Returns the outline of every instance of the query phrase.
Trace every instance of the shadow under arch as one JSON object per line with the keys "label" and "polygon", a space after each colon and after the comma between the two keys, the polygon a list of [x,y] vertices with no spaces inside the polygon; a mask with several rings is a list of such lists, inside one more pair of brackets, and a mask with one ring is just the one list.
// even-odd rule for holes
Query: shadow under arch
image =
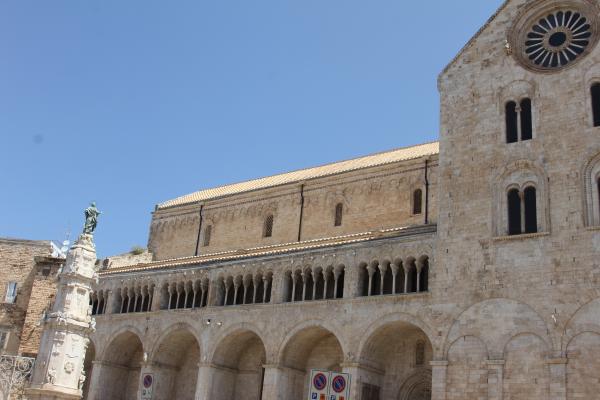
{"label": "shadow under arch", "polygon": [[214,373],[213,381],[219,382],[219,385],[211,388],[209,398],[217,398],[221,400],[233,400],[237,399],[260,400],[262,396],[264,373],[263,367],[266,362],[266,351],[264,342],[258,329],[251,324],[243,323],[233,326],[218,336],[210,360],[211,365],[216,366]]}
{"label": "shadow under arch", "polygon": [[84,359],[83,370],[83,376],[85,380],[81,389],[82,391],[82,399],[87,400],[89,396],[89,392],[91,379],[93,371],[93,363],[96,358],[96,347],[93,340],[89,339],[89,340]]}
{"label": "shadow under arch", "polygon": [[284,376],[281,381],[286,383],[279,388],[279,395],[294,400],[306,399],[308,395],[308,381],[311,369],[315,369],[342,372],[342,365],[344,361],[344,350],[336,329],[329,324],[318,320],[304,322],[298,325],[287,335],[282,344],[278,355],[279,365]]}
{"label": "shadow under arch", "polygon": [[103,361],[97,385],[93,390],[95,399],[128,400],[135,398],[137,394],[144,355],[144,350],[142,342],[139,336],[130,329],[124,329],[115,334],[105,349],[101,361]]}
{"label": "shadow under arch", "polygon": [[430,328],[418,318],[405,313],[392,313],[384,316],[376,320],[365,333],[357,348],[358,376],[352,378],[364,382],[369,382],[370,390],[380,394],[380,398],[391,399],[409,399],[430,400],[432,384],[430,363],[433,359],[434,350],[431,339],[432,332]]}
{"label": "shadow under arch", "polygon": [[186,323],[179,323],[169,328],[158,340],[152,353],[150,366],[155,376],[154,398],[175,398],[179,400],[195,400],[197,381],[201,350],[201,344],[197,337],[194,329]]}

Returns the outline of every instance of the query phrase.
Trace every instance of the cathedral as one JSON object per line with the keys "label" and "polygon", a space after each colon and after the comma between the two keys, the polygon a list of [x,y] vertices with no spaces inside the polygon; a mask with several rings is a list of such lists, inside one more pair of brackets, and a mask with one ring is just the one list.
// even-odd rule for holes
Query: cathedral
{"label": "cathedral", "polygon": [[96,400],[263,400],[346,399],[342,396],[320,397],[310,388],[320,383],[313,370],[347,374],[350,400],[600,400],[600,47],[600,2],[596,0],[507,0],[437,77],[441,108],[439,141],[196,192],[158,204],[153,212],[148,241],[149,253],[140,259],[104,259],[91,297],[91,312],[96,323],[85,358],[86,382],[81,381],[84,398]]}

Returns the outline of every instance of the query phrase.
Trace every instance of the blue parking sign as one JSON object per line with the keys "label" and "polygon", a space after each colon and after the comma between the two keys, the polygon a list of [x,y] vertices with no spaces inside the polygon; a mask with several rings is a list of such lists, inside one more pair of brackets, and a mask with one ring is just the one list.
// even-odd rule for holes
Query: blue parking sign
{"label": "blue parking sign", "polygon": [[316,400],[317,400],[317,395],[318,397],[317,393],[312,393],[311,399]]}

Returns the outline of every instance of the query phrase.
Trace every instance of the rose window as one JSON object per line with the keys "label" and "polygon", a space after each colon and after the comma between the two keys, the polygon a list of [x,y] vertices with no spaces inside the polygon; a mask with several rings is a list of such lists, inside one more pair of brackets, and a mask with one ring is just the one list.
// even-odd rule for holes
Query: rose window
{"label": "rose window", "polygon": [[599,39],[600,25],[598,18],[600,14],[600,8],[597,0],[562,0],[559,6],[555,0],[538,0],[525,7],[509,32],[508,43],[509,54],[513,54],[516,59],[525,67],[534,71],[550,73],[559,71],[572,66],[584,58],[595,46]]}
{"label": "rose window", "polygon": [[525,52],[530,61],[539,67],[544,68],[555,68],[567,65],[579,57],[586,49],[589,45],[592,34],[591,25],[586,17],[580,13],[572,11],[559,11],[542,18],[533,25],[527,35],[527,40],[525,44]]}

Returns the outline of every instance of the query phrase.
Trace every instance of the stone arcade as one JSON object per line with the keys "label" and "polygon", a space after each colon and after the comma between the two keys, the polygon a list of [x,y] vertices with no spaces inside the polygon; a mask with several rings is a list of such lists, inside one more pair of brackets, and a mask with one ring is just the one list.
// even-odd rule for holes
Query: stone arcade
{"label": "stone arcade", "polygon": [[551,400],[600,399],[600,92],[599,4],[597,0],[508,0],[438,77],[441,100],[440,141],[195,193],[157,205],[148,235],[153,261],[119,265],[107,259],[91,301],[97,324],[84,362],[90,385],[83,388],[87,400],[120,400],[141,398],[141,374],[153,374],[153,399],[248,400],[306,399],[310,369],[315,368],[352,373],[352,400],[516,400]]}

